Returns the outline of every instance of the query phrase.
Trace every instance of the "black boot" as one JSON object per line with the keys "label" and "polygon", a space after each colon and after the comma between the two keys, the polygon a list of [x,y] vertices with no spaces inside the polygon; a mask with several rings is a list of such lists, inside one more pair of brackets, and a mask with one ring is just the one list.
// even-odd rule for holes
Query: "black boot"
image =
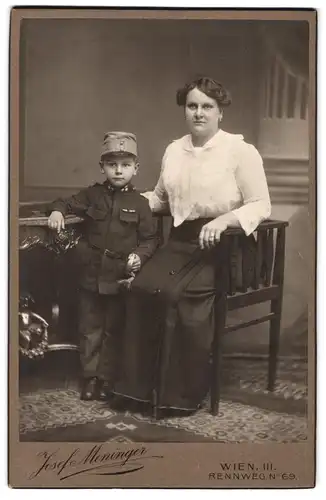
{"label": "black boot", "polygon": [[105,380],[100,380],[98,384],[98,399],[101,401],[108,401],[112,396],[112,384]]}
{"label": "black boot", "polygon": [[84,380],[82,389],[80,397],[80,399],[87,401],[94,400],[98,399],[98,392],[97,379],[98,378],[94,377],[93,378],[89,378],[85,380]]}

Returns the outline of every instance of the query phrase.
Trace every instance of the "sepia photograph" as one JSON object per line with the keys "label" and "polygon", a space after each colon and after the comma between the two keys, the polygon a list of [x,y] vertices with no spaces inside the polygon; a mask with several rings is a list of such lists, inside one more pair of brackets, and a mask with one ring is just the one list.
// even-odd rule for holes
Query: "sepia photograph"
{"label": "sepia photograph", "polygon": [[[11,349],[10,377],[15,389],[18,444],[37,443],[71,443],[77,463],[105,462],[104,449],[135,449],[155,443],[227,445],[308,445],[313,458],[314,413],[315,165],[314,81],[316,11],[225,13],[150,10],[132,15],[122,9],[94,11],[16,8],[11,13],[19,17],[15,61],[18,78],[11,82],[16,127],[13,138],[17,162],[11,164],[12,214],[17,214],[17,261],[10,277],[17,289],[11,310],[18,328]],[[273,459],[261,461],[257,470],[254,458],[241,469],[230,461],[210,468],[210,488],[235,480],[279,481],[282,473],[293,474],[291,486],[300,479],[293,470],[278,470]],[[31,480],[40,477],[66,457],[44,452],[29,472]],[[64,476],[77,474],[72,463]]]}

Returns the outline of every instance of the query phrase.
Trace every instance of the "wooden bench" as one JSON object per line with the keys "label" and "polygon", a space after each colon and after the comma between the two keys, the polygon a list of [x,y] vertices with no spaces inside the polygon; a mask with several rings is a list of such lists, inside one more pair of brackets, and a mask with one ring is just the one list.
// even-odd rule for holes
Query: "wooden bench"
{"label": "wooden bench", "polygon": [[[242,229],[238,228],[227,229],[222,235],[219,245],[219,265],[216,269],[216,282],[214,333],[214,337],[212,345],[212,367],[210,384],[211,408],[211,414],[217,415],[219,407],[221,384],[222,338],[225,334],[265,322],[270,322],[269,337],[268,368],[268,391],[274,391],[275,384],[280,336],[283,293],[285,249],[285,229],[289,223],[283,221],[267,220],[260,224],[254,233],[255,239],[255,252],[248,259],[246,245],[241,244],[247,238]],[[228,312],[261,303],[270,301],[270,312],[260,317],[227,326],[227,320]],[[158,221],[158,231],[160,242],[164,243],[164,217],[168,214],[156,214]],[[237,257],[241,248],[242,255],[241,272],[239,277]],[[157,418],[158,413],[154,403],[153,408],[153,415]],[[253,262],[253,267],[248,264]]]}

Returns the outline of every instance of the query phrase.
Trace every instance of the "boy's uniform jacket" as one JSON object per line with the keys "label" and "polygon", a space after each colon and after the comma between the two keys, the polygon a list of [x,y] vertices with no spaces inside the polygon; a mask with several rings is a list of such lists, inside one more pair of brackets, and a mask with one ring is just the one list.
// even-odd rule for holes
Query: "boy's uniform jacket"
{"label": "boy's uniform jacket", "polygon": [[103,294],[114,294],[119,292],[119,286],[117,280],[127,277],[125,269],[128,255],[133,252],[140,257],[142,265],[151,257],[157,247],[156,226],[147,200],[137,192],[133,186],[129,185],[120,190],[113,189],[107,181],[84,189],[69,198],[55,200],[49,207],[49,211],[59,211],[64,215],[71,213],[82,216],[85,220],[82,238],[77,247],[77,252],[80,270],[79,285],[89,290]]}

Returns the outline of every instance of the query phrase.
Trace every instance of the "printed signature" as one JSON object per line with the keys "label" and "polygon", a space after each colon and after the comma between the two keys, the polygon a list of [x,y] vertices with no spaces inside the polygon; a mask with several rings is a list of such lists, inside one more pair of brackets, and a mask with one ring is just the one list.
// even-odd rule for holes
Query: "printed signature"
{"label": "printed signature", "polygon": [[39,466],[28,476],[31,481],[46,472],[51,472],[58,476],[61,481],[80,475],[118,475],[134,473],[144,468],[147,460],[161,459],[163,457],[159,455],[151,455],[146,447],[139,447],[122,450],[117,449],[113,451],[105,451],[104,444],[95,445],[89,450],[85,451],[78,448],[73,449],[71,453],[65,454],[59,448],[54,452],[42,451],[36,455],[40,460]]}

